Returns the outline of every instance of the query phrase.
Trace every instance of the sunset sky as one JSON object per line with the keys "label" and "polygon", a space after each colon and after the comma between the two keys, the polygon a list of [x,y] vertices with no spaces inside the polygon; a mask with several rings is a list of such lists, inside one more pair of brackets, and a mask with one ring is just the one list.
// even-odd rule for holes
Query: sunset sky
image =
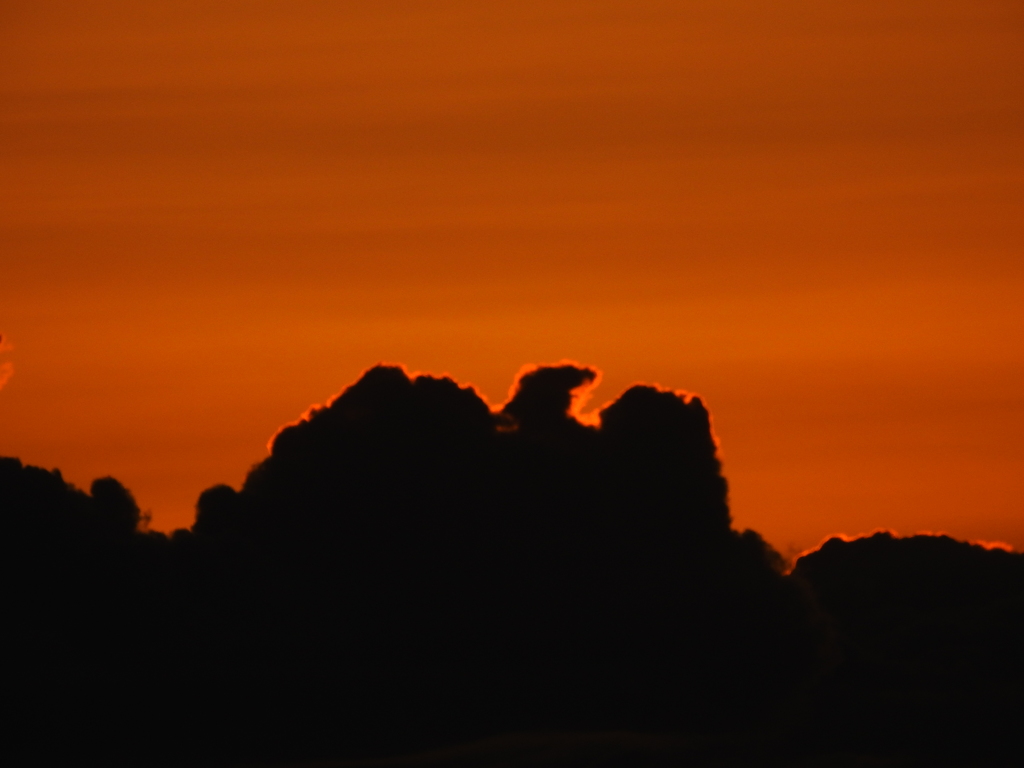
{"label": "sunset sky", "polygon": [[966,539],[1002,540],[1024,550],[1024,5],[1018,0],[792,0],[425,2],[169,2],[0,0],[0,364],[14,370],[0,392],[0,453],[53,469],[80,486],[109,473],[128,485],[160,531],[190,525],[199,491],[220,481],[238,486],[279,426],[335,394],[378,360],[453,376],[501,403],[520,365],[574,359],[604,371],[592,408],[639,380],[699,392],[713,413],[737,527],[753,527],[788,555],[837,532],[942,530]]}

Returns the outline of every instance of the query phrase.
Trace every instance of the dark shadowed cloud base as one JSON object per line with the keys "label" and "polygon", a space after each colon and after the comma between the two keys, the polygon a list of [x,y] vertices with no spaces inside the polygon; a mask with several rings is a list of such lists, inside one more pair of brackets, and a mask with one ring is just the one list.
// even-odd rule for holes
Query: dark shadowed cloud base
{"label": "dark shadowed cloud base", "polygon": [[0,507],[4,515],[3,597],[13,645],[4,662],[18,736],[5,747],[26,758],[61,753],[124,760],[304,759],[401,753],[511,732],[633,730],[726,739],[722,734],[757,733],[762,752],[795,760],[809,753],[923,754],[931,749],[993,761],[1003,754],[1021,712],[1024,557],[938,537],[832,539],[784,575],[782,560],[755,532],[733,530],[708,412],[698,397],[637,385],[603,408],[595,425],[575,418],[577,400],[595,381],[596,371],[574,363],[527,369],[500,410],[449,378],[410,376],[401,367],[374,367],[333,401],[281,430],[239,491],[222,484],[200,494],[194,527],[169,535],[146,532],[132,494],[111,478],[97,480],[86,495],[52,472],[0,459]]}

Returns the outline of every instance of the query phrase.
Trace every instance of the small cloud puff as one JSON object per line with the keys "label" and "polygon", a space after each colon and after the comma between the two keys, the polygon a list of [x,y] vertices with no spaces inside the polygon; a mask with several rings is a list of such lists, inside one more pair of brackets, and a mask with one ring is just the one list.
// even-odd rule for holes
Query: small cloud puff
{"label": "small cloud puff", "polygon": [[[0,389],[3,388],[13,375],[14,371],[13,363],[9,361],[0,363]],[[0,354],[13,350],[13,345],[9,343],[5,336],[0,335]]]}

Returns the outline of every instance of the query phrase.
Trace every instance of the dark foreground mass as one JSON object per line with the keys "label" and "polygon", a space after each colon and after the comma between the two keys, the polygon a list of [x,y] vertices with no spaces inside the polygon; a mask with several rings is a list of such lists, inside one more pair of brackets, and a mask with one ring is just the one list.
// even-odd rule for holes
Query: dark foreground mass
{"label": "dark foreground mass", "polygon": [[[636,386],[602,411],[599,427],[585,426],[571,416],[572,394],[593,381],[593,371],[569,365],[528,372],[502,411],[494,414],[474,391],[443,378],[409,377],[400,368],[376,367],[334,401],[276,435],[269,458],[254,468],[240,491],[220,485],[201,494],[194,528],[168,536],[138,531],[139,511],[130,494],[112,478],[96,481],[88,495],[65,484],[58,474],[0,459],[4,609],[11,643],[2,663],[13,735],[3,747],[11,757],[45,760],[60,755],[117,762],[223,763],[382,758],[512,733],[549,733],[473,748],[471,764],[749,764],[914,764],[918,760],[1012,764],[1021,713],[1024,557],[935,537],[835,540],[799,561],[793,575],[783,575],[779,557],[754,533],[733,531],[707,412],[698,398]],[[550,740],[539,753],[519,749],[537,738]]]}

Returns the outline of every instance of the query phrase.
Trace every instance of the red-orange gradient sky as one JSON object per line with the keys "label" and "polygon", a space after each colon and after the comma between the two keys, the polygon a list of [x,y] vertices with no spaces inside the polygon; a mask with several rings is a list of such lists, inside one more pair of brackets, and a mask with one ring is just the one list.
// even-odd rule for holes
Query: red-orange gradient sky
{"label": "red-orange gradient sky", "polygon": [[15,372],[0,392],[0,453],[61,470],[77,485],[109,473],[128,484],[160,530],[188,524],[198,492],[217,481],[238,485],[277,427],[338,390],[379,359],[453,375],[500,401],[521,364],[572,358],[603,369],[597,404],[638,380],[701,392],[714,412],[737,525],[761,530],[783,552],[800,550],[832,532],[944,530],[963,538],[1002,539],[1024,549],[1024,10],[1021,0],[753,0],[438,2],[170,2],[0,1],[0,330],[14,347],[0,354]]}

